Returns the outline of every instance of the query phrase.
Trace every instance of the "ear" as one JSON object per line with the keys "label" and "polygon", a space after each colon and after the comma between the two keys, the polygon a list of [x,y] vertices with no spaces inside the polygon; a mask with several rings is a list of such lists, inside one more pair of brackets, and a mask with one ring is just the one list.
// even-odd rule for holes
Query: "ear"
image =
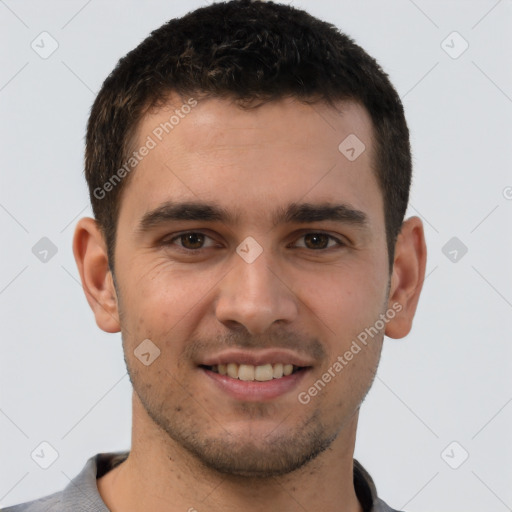
{"label": "ear", "polygon": [[103,235],[94,219],[90,218],[82,218],[78,223],[75,230],[73,242],[73,252],[77,264],[86,298],[95,316],[96,322],[100,329],[110,333],[115,333],[120,331],[119,315],[117,297],[111,272],[109,268],[107,251]]}
{"label": "ear", "polygon": [[388,303],[388,307],[397,312],[394,318],[387,323],[384,334],[391,338],[404,338],[410,331],[425,277],[426,259],[426,246],[422,221],[417,217],[411,217],[403,223],[395,245],[395,254]]}

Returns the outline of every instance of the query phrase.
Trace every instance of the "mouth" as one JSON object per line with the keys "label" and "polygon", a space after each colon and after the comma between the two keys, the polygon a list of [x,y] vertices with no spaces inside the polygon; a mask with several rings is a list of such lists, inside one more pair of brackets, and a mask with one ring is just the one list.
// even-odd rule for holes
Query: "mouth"
{"label": "mouth", "polygon": [[199,368],[216,389],[239,402],[268,402],[290,394],[300,388],[301,384],[311,370],[312,366],[299,366],[288,363],[265,363],[258,360],[258,364],[253,364],[228,362],[212,365],[199,365]]}
{"label": "mouth", "polygon": [[294,351],[276,348],[254,351],[231,349],[215,354],[208,355],[196,362],[198,368],[209,384],[213,384],[212,393],[220,392],[239,402],[268,402],[286,396],[291,397],[313,370],[315,363],[312,359],[302,357]]}
{"label": "mouth", "polygon": [[251,382],[249,381],[265,382],[283,378],[307,369],[309,367],[302,367],[287,363],[270,363],[258,365],[231,363],[208,366],[209,365],[199,365],[204,369],[223,376],[242,381]]}

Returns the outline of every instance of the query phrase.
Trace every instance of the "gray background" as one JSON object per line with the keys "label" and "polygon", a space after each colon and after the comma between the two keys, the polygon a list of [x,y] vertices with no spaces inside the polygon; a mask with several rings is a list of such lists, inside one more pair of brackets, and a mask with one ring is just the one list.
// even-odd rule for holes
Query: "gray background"
{"label": "gray background", "polygon": [[[429,252],[426,279],[413,330],[405,340],[386,339],[379,373],[361,412],[356,454],[375,479],[380,494],[392,507],[414,511],[512,511],[512,404],[510,324],[512,301],[511,241],[512,191],[510,128],[512,116],[512,4],[511,0],[447,1],[416,0],[364,1],[293,0],[293,4],[337,25],[378,60],[391,78],[403,100],[411,131],[415,170],[409,215],[420,215],[424,221]],[[169,18],[180,15],[206,2],[196,1],[26,1],[0,0],[0,32],[2,39],[2,64],[0,70],[0,120],[1,160],[0,223],[3,236],[0,287],[2,337],[0,371],[0,505],[4,506],[32,499],[63,488],[95,452],[129,449],[131,420],[131,389],[122,357],[120,335],[107,335],[97,328],[82,291],[71,248],[74,224],[80,216],[90,215],[87,192],[82,174],[84,128],[95,93],[118,59]],[[30,456],[45,440],[60,454],[48,469],[42,469]],[[31,46],[32,41],[50,50],[51,40],[38,34],[46,30],[60,46],[45,60]],[[57,247],[57,253],[44,256],[32,247],[45,236]],[[51,457],[51,449],[42,445],[46,457]]]}

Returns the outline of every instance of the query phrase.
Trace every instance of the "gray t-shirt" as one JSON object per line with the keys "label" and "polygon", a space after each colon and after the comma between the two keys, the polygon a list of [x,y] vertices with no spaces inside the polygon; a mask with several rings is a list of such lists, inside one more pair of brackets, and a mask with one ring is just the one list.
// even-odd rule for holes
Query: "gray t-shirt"
{"label": "gray t-shirt", "polygon": [[[101,477],[126,459],[129,451],[110,453],[99,453],[89,459],[80,473],[62,490],[39,499],[3,509],[1,512],[109,512],[98,491],[96,479]],[[363,508],[364,512],[398,512],[387,505],[377,496],[376,487],[371,477],[358,461],[354,459],[354,485],[357,497]]]}

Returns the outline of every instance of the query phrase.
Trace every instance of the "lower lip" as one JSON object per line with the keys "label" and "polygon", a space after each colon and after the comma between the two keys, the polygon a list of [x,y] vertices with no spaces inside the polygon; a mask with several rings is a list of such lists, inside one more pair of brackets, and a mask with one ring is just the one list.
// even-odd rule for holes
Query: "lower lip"
{"label": "lower lip", "polygon": [[296,388],[310,369],[306,368],[290,375],[268,381],[244,381],[220,374],[204,368],[199,369],[218,386],[223,391],[235,399],[241,401],[258,402],[269,401],[290,392]]}

